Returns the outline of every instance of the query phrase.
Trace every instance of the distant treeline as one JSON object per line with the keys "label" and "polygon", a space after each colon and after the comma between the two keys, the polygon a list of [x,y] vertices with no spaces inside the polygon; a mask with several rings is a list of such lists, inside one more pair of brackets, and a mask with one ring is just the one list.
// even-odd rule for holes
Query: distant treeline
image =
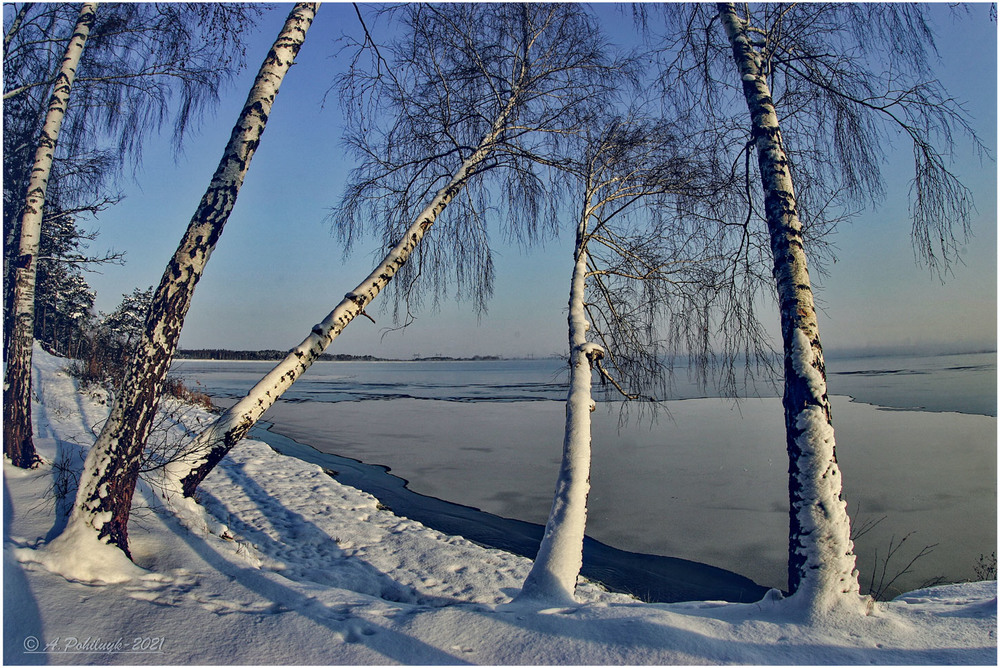
{"label": "distant treeline", "polygon": [[[175,359],[190,359],[228,361],[232,360],[245,361],[278,361],[283,359],[288,355],[289,351],[269,349],[263,350],[192,349],[177,350]],[[381,358],[369,355],[331,354],[324,353],[317,357],[318,361],[402,361],[393,359]],[[459,358],[443,356],[419,357],[407,361],[488,361],[504,359],[499,356],[476,356],[465,358]]]}
{"label": "distant treeline", "polygon": [[445,356],[414,357],[411,361],[496,361],[506,359],[502,357],[494,355],[478,355],[470,357],[458,357],[460,358]]}
{"label": "distant treeline", "polygon": [[[236,350],[214,349],[188,349],[184,350],[178,350],[175,356],[178,359],[201,359],[226,361],[230,360],[251,361],[278,361],[284,359],[290,352],[286,350]],[[325,353],[316,358],[320,361],[382,361],[382,359],[369,355],[329,354]]]}

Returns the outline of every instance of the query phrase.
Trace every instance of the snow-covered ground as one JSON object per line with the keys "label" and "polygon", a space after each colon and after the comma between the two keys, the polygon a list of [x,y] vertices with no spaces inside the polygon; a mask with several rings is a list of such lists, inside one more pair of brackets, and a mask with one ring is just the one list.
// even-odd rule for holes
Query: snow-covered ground
{"label": "snow-covered ground", "polygon": [[[130,531],[133,555],[142,572],[113,572],[123,580],[112,584],[69,580],[47,569],[46,543],[60,527],[56,460],[77,467],[107,409],[96,398],[79,393],[59,361],[36,350],[36,444],[48,464],[32,472],[4,467],[4,663],[129,664],[698,664],[709,663],[848,664],[871,663],[997,664],[997,582],[958,584],[913,592],[874,607],[869,616],[840,616],[804,623],[781,597],[772,594],[757,604],[706,602],[647,604],[587,584],[578,588],[579,606],[552,608],[509,603],[530,568],[528,560],[442,534],[392,514],[369,495],[338,483],[316,466],[276,454],[262,442],[244,441],[204,483],[200,496],[206,516],[176,501],[162,502],[150,486],[140,487]],[[208,417],[188,410],[182,419],[193,427]]]}

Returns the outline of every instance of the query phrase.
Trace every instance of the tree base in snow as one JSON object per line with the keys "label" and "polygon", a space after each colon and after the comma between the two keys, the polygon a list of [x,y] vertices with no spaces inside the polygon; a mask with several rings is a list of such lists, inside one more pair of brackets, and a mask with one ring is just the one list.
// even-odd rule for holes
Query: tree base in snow
{"label": "tree base in snow", "polygon": [[100,541],[92,528],[71,521],[64,531],[49,543],[37,549],[27,548],[15,549],[15,557],[23,563],[37,563],[49,571],[72,581],[101,584],[111,584],[129,581],[147,574],[145,570],[135,564],[117,547]]}

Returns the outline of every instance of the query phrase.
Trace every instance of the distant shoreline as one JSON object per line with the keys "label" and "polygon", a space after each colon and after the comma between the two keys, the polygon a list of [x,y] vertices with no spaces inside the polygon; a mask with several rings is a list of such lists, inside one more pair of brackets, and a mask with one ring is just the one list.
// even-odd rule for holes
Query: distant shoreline
{"label": "distant shoreline", "polygon": [[[532,355],[520,356],[484,355],[464,356],[446,356],[440,355],[405,358],[380,357],[368,354],[364,355],[322,353],[315,361],[372,362],[432,362],[439,361],[448,362],[533,360],[544,359],[565,359],[565,354]],[[181,349],[174,355],[177,360],[226,361],[279,361],[285,358],[291,351],[271,349],[251,350],[207,349]],[[985,354],[997,354],[997,350],[973,350],[965,351],[943,350],[929,352],[920,350],[897,350],[890,352],[881,352],[868,349],[860,350],[845,349],[825,352],[828,360],[861,359],[883,357],[932,357]]]}
{"label": "distant shoreline", "polygon": [[[222,361],[280,361],[288,355],[290,351],[285,351],[269,349],[261,350],[192,349],[178,350],[174,359],[183,360]],[[323,353],[315,361],[373,362],[394,362],[477,361],[506,361],[522,359],[549,359],[559,357],[555,355],[536,357],[507,357],[496,355],[477,355],[469,357],[431,356],[415,357],[406,359],[400,358],[386,358],[369,355],[335,354]]]}

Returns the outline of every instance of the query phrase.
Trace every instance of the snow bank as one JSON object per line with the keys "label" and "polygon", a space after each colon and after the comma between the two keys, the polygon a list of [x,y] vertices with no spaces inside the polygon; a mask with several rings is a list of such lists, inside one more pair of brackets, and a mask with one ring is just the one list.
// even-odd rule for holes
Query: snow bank
{"label": "snow bank", "polygon": [[[819,625],[800,622],[787,602],[774,594],[755,604],[704,602],[647,605],[588,584],[578,588],[579,605],[549,608],[510,604],[530,565],[527,560],[436,532],[397,516],[371,496],[338,483],[318,467],[278,455],[262,443],[243,442],[205,482],[199,498],[212,523],[186,526],[148,484],[137,491],[131,535],[136,567],[124,581],[89,585],[49,571],[37,554],[59,522],[51,494],[53,468],[49,464],[28,473],[5,465],[4,600],[4,662],[87,664],[572,664],[819,663],[996,664],[996,582],[972,583],[917,591],[875,608],[872,615],[830,619]],[[35,355],[42,402],[35,413],[38,446],[48,463],[92,432],[94,403],[78,393],[52,357]]]}
{"label": "snow bank", "polygon": [[126,582],[147,573],[136,565],[119,549],[99,540],[92,528],[72,522],[59,536],[40,549],[23,548],[14,550],[14,554],[21,562],[39,564],[53,573],[59,574],[68,580],[94,584],[106,584]]}

